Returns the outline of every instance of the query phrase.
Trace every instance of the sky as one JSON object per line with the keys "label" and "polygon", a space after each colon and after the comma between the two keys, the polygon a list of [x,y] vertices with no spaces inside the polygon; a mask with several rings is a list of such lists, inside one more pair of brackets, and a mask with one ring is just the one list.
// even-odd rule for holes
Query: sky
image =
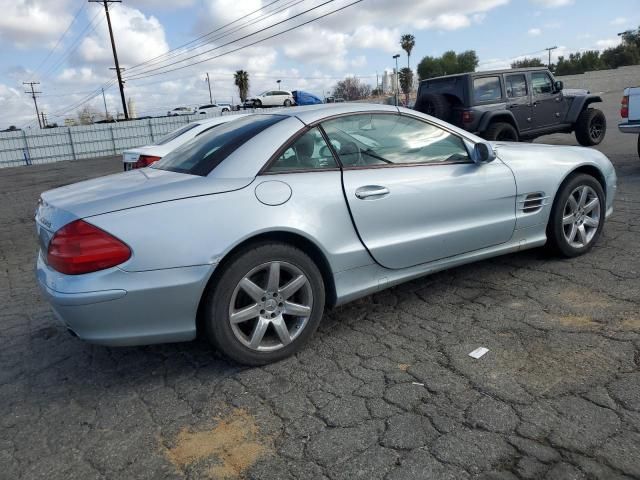
{"label": "sky", "polygon": [[[513,60],[525,56],[547,58],[546,47],[557,46],[552,58],[575,51],[607,48],[620,42],[617,33],[640,26],[640,0],[362,0],[350,6],[355,0],[127,0],[109,5],[120,64],[124,69],[125,95],[134,101],[138,115],[160,115],[175,107],[210,103],[205,74],[209,73],[215,100],[222,102],[240,101],[233,80],[233,71],[243,69],[250,73],[250,94],[277,88],[276,80],[281,79],[281,89],[309,91],[323,97],[339,79],[352,74],[375,87],[376,76],[394,67],[393,54],[400,53],[400,67],[407,66],[407,57],[398,44],[401,34],[412,33],[417,41],[409,61],[413,69],[424,55],[439,55],[448,50],[476,49],[482,70],[507,67]],[[26,128],[37,126],[32,98],[24,92],[23,81],[39,81],[39,106],[50,122],[62,123],[85,106],[103,114],[105,109],[101,91],[104,87],[107,109],[111,115],[121,110],[104,10],[102,5],[81,0],[0,0],[0,129],[13,125]],[[306,22],[311,22],[271,38],[266,38]]]}

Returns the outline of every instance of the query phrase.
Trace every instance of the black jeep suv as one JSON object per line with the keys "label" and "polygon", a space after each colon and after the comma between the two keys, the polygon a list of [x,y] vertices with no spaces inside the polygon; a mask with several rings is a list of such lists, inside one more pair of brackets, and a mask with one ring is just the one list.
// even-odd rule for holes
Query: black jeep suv
{"label": "black jeep suv", "polygon": [[547,68],[528,68],[458,74],[428,79],[420,82],[415,109],[444,120],[489,140],[516,141],[530,141],[540,136],[553,133],[575,133],[578,142],[585,146],[597,145],[604,139],[606,131],[606,118],[600,110],[591,107],[591,103],[602,102],[601,97],[584,90],[563,90],[563,82],[555,80]]}

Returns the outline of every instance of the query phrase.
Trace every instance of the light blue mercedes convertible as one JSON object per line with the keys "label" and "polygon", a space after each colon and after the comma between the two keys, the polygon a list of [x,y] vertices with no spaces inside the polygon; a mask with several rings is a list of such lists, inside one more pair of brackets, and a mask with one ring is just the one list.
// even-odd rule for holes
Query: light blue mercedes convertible
{"label": "light blue mercedes convertible", "polygon": [[192,340],[199,334],[206,335],[217,348],[238,362],[255,365],[275,361],[295,353],[314,333],[326,309],[433,272],[474,261],[547,244],[559,254],[570,257],[585,253],[594,245],[612,209],[617,177],[610,161],[596,150],[535,144],[489,143],[467,132],[415,111],[382,105],[338,104],[293,108],[279,112],[251,115],[211,130],[169,154],[153,166],[70,185],[42,193],[35,220],[41,249],[37,262],[37,279],[56,313],[72,333],[87,341],[107,345],[134,345]]}

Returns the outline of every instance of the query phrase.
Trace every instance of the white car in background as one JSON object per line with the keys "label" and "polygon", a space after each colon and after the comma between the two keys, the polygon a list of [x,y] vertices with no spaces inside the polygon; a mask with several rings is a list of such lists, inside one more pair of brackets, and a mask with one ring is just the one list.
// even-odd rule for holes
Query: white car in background
{"label": "white car in background", "polygon": [[146,167],[156,162],[175,149],[201,134],[210,130],[217,126],[247,115],[227,115],[210,119],[206,119],[192,122],[171,132],[152,145],[137,147],[123,152],[123,162],[125,171]]}
{"label": "white car in background", "polygon": [[192,107],[178,107],[167,112],[167,116],[192,115],[196,113],[196,109]]}
{"label": "white car in background", "polygon": [[268,107],[283,106],[288,107],[294,105],[295,101],[292,92],[288,91],[282,91],[279,90],[275,91],[266,91],[256,96],[249,97],[245,102],[245,106],[258,108],[263,107]]}
{"label": "white car in background", "polygon": [[211,113],[216,112],[222,113],[231,111],[231,107],[226,104],[221,104],[213,103],[215,104],[210,104],[199,106],[197,112],[199,114],[207,114]]}

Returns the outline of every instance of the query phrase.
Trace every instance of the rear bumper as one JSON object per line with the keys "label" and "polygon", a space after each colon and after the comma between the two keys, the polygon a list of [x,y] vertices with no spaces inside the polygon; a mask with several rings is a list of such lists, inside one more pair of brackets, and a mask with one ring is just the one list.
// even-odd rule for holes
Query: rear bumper
{"label": "rear bumper", "polygon": [[622,123],[618,125],[619,131],[623,133],[640,134],[640,123]]}
{"label": "rear bumper", "polygon": [[80,338],[92,343],[113,346],[124,346],[185,341],[194,339],[196,335],[196,316],[199,303],[213,267],[208,265],[141,272],[128,272],[115,268],[89,274],[73,276],[64,275],[49,268],[39,254],[36,270],[37,279],[43,293],[51,305],[57,317]]}

